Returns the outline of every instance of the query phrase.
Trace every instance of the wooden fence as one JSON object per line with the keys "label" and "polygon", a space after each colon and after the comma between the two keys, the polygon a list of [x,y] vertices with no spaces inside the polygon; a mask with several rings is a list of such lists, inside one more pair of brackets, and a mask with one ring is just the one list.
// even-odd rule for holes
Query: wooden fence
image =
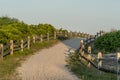
{"label": "wooden fence", "polygon": [[59,38],[63,37],[67,38],[82,37],[88,37],[89,34],[84,33],[70,32],[69,33],[65,32],[66,33],[60,32],[54,32],[54,34],[51,34],[47,33],[46,35],[42,35],[42,34],[38,36],[38,35],[29,36],[25,39],[22,39],[20,40],[16,43],[15,44],[13,40],[10,40],[8,44],[6,45],[0,44],[0,61],[3,61],[3,57],[7,56],[8,55],[13,55],[15,51],[24,51],[25,48],[30,49],[31,43],[33,43],[47,41]]}
{"label": "wooden fence", "polygon": [[[85,40],[81,40],[80,42],[79,55],[81,56],[79,56],[81,60],[83,59],[87,61],[88,62],[88,66],[90,69],[91,65],[100,71],[102,71],[116,74],[120,74],[119,69],[120,55],[120,53],[118,53],[116,54],[114,59],[112,58],[107,58],[103,57],[103,56],[102,52],[99,51],[97,55],[93,54],[91,53],[93,53],[92,49],[92,45],[95,40],[102,35],[105,34],[103,31],[98,32],[95,36],[91,36]],[[108,68],[103,67],[103,62],[104,60],[108,60],[108,59],[112,60],[110,61],[115,60],[116,66],[118,68],[114,69],[111,69],[107,67]]]}

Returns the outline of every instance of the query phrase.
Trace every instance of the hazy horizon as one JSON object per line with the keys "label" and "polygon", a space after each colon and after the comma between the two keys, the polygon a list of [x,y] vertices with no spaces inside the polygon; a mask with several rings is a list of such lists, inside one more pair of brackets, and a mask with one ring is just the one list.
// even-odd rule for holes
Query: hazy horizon
{"label": "hazy horizon", "polygon": [[57,28],[64,28],[68,30],[84,32],[91,33],[93,34],[102,29],[103,30],[107,31],[111,29],[111,28],[120,29],[120,8],[119,10],[120,4],[120,0],[8,0],[0,0],[0,16],[7,16],[16,18],[20,20],[21,21],[23,21],[28,24],[34,24],[45,23],[49,23],[56,27]]}

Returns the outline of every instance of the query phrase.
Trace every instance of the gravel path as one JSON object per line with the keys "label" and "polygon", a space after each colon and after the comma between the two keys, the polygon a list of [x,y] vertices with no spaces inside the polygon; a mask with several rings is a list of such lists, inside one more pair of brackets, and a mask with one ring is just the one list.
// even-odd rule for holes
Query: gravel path
{"label": "gravel path", "polygon": [[18,71],[19,75],[22,79],[23,80],[81,80],[79,79],[74,75],[65,67],[66,63],[65,61],[66,57],[65,53],[67,53],[68,49],[68,45],[65,45],[65,43],[68,43],[72,41],[70,40],[67,41],[61,42],[54,46],[50,48],[41,50],[42,51],[37,52],[37,54],[33,55],[26,60],[26,61],[22,63],[21,67],[18,68]]}

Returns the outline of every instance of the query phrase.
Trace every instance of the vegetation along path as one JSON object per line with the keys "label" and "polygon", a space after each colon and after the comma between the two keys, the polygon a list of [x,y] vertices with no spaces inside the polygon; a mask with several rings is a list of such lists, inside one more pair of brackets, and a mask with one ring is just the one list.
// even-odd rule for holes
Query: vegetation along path
{"label": "vegetation along path", "polygon": [[54,46],[50,48],[41,50],[42,51],[37,52],[37,54],[33,55],[27,59],[27,60],[22,63],[21,67],[18,68],[19,77],[23,78],[21,79],[24,80],[81,80],[79,79],[68,70],[66,66],[65,68],[66,62],[66,56],[68,56],[64,53],[68,53],[68,51],[71,47],[74,48],[78,48],[79,46],[78,42],[79,44],[80,39],[70,39],[72,40],[68,40],[61,42]]}

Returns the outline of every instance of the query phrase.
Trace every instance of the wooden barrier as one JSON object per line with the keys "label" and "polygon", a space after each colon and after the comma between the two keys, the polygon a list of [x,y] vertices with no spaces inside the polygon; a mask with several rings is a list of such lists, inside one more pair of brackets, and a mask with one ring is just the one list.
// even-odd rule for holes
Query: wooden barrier
{"label": "wooden barrier", "polygon": [[[88,60],[91,61],[92,59],[91,55],[89,54],[88,53],[87,58]],[[90,68],[91,67],[91,63],[89,62],[88,63],[88,67]]]}
{"label": "wooden barrier", "polygon": [[91,53],[91,46],[88,46],[88,53],[92,54]]}
{"label": "wooden barrier", "polygon": [[119,69],[120,65],[120,62],[119,64],[120,60],[120,52],[118,52],[117,55],[117,80],[120,80],[120,74],[119,76],[120,67]]}
{"label": "wooden barrier", "polygon": [[13,40],[10,40],[10,55],[13,55],[13,51],[14,47]]}
{"label": "wooden barrier", "polygon": [[40,42],[43,42],[43,35],[41,33],[40,38]]}
{"label": "wooden barrier", "polygon": [[119,62],[120,58],[120,53],[118,51],[117,55],[117,59]]}
{"label": "wooden barrier", "polygon": [[21,45],[20,43],[21,51],[23,51],[24,45],[23,44],[23,40],[21,40]]}
{"label": "wooden barrier", "polygon": [[[17,50],[23,51],[24,49],[25,48],[30,49],[31,41],[34,43],[38,41],[37,40],[40,42],[44,42],[42,41],[45,40],[49,41],[49,39],[55,39],[58,37],[56,36],[65,37],[69,37],[68,34],[70,34],[70,38],[75,37],[73,36],[77,37],[78,36],[77,33],[75,35],[74,32],[68,33],[63,34],[61,31],[61,34],[57,34],[55,31],[54,34],[51,34],[47,33],[47,38],[46,35],[44,37],[42,34],[38,37],[39,36],[35,37],[36,36],[31,36],[32,40],[31,40],[29,35],[27,38],[27,40],[22,40],[24,39],[20,40],[20,44],[14,44],[14,41],[12,40],[11,39],[9,43],[11,44],[8,44],[3,47],[2,43],[1,45],[0,43],[0,61],[4,60],[3,59],[3,56],[6,56],[10,54],[11,55],[13,55],[14,51],[19,51]],[[81,50],[81,55],[83,55],[84,43],[82,39],[81,43],[82,41],[81,45],[82,51]]]}
{"label": "wooden barrier", "polygon": [[102,53],[100,52],[98,52],[98,69],[102,67]]}
{"label": "wooden barrier", "polygon": [[84,43],[83,39],[82,41],[81,39],[80,44],[81,49]]}
{"label": "wooden barrier", "polygon": [[27,44],[27,48],[30,49],[30,37],[28,35]]}
{"label": "wooden barrier", "polygon": [[3,61],[3,44],[0,44],[0,61]]}

